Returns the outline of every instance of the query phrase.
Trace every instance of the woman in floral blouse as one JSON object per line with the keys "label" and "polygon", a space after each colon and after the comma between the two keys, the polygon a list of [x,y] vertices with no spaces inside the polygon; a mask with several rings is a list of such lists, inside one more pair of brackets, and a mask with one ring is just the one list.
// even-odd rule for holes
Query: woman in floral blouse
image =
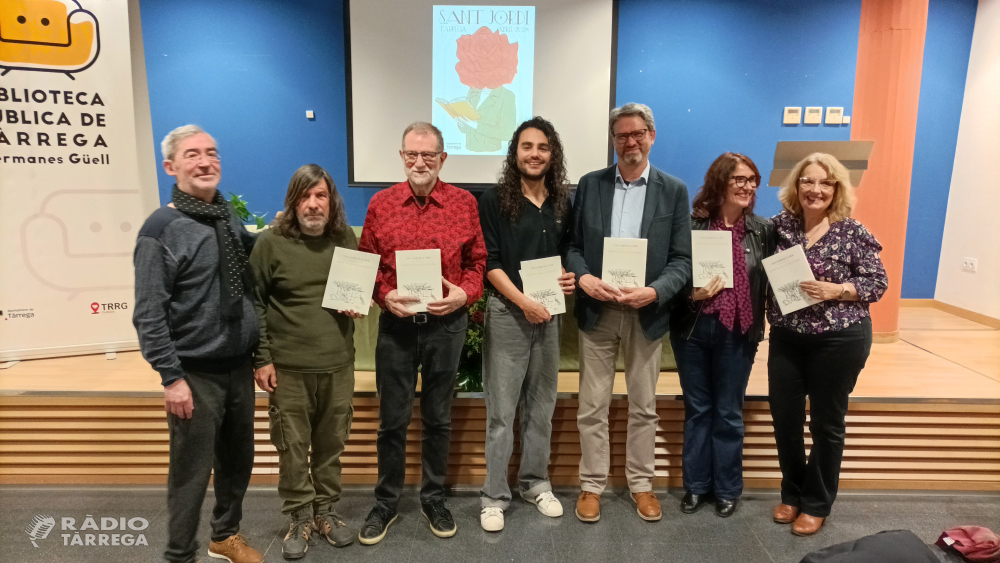
{"label": "woman in floral blouse", "polygon": [[[845,418],[850,394],[871,350],[872,336],[869,304],[878,301],[887,289],[887,277],[879,256],[882,246],[865,227],[849,216],[856,201],[846,168],[832,155],[815,153],[798,162],[778,193],[785,209],[773,219],[776,229],[778,251],[802,244],[816,281],[801,283],[802,292],[821,302],[782,316],[773,292],[769,292],[768,319],[771,325],[768,366],[770,407],[782,474],[781,504],[774,509],[774,520],[779,523],[793,523],[792,532],[798,535],[811,535],[820,529],[836,497],[845,436]],[[812,447],[807,460],[804,441],[805,404],[807,395],[810,401],[810,427]]]}
{"label": "woman in floral blouse", "polygon": [[686,493],[681,503],[681,511],[694,513],[710,496],[714,496],[716,514],[723,517],[732,515],[743,489],[742,457],[744,430],[742,411],[746,388],[758,346],[764,335],[764,313],[768,284],[761,261],[775,251],[775,232],[773,222],[752,213],[760,180],[758,169],[750,159],[742,154],[727,152],[717,158],[706,173],[704,185],[696,196],[693,207],[704,211],[703,217],[696,217],[691,224],[693,229],[732,232],[733,287],[726,289],[722,277],[716,276],[706,286],[687,290],[691,295],[676,299],[671,315],[670,338],[679,373],[685,404],[683,463],[683,482]]}

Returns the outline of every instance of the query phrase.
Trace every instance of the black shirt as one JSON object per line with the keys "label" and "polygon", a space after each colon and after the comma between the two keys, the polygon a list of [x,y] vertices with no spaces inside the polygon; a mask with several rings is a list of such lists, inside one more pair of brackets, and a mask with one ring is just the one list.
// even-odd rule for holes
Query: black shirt
{"label": "black shirt", "polygon": [[[514,224],[500,212],[500,200],[498,187],[494,186],[485,191],[479,200],[479,213],[487,255],[486,272],[501,268],[520,291],[524,289],[519,273],[521,261],[560,256],[564,247],[568,242],[568,217],[557,218],[555,200],[552,196],[547,197],[540,208],[524,196],[524,205],[518,221]],[[487,278],[486,283],[487,287],[495,289]]]}

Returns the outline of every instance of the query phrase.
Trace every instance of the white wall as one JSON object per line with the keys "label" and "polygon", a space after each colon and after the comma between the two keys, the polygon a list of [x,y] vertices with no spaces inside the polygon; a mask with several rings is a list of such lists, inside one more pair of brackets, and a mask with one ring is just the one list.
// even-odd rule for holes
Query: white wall
{"label": "white wall", "polygon": [[[976,18],[950,192],[935,294],[937,300],[995,318],[1000,318],[1000,164],[1000,42],[1000,0],[980,0]],[[962,271],[963,258],[978,259],[977,273]]]}

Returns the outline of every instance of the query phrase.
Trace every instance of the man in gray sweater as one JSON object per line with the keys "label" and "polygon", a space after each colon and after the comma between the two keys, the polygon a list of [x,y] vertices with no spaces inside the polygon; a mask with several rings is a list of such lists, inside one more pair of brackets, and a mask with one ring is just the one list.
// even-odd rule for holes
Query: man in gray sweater
{"label": "man in gray sweater", "polygon": [[260,336],[253,301],[253,281],[248,260],[255,238],[246,231],[216,188],[222,173],[215,140],[197,126],[189,125],[171,131],[161,143],[165,171],[176,178],[171,204],[154,212],[139,231],[134,257],[136,298],[133,318],[144,359],[161,375],[170,434],[170,464],[168,478],[168,541],[165,557],[168,561],[185,563],[197,560],[198,543],[196,537],[201,507],[213,468],[215,496],[209,556],[237,563],[260,563],[264,558],[238,533],[242,514],[242,502],[250,480],[254,456],[254,382],[251,356]]}

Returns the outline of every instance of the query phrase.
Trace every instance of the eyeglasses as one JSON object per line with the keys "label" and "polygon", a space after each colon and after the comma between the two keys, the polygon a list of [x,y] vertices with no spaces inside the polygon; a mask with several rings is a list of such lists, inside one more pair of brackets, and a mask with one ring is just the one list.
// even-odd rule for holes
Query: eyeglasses
{"label": "eyeglasses", "polygon": [[417,161],[418,157],[422,157],[425,163],[433,160],[443,153],[443,151],[431,152],[405,151],[402,151],[403,158],[406,163],[412,164]]}
{"label": "eyeglasses", "polygon": [[613,135],[614,141],[618,144],[623,145],[627,143],[629,136],[637,142],[643,141],[646,137],[649,130],[647,128],[626,133],[616,134]]}
{"label": "eyeglasses", "polygon": [[204,157],[211,163],[219,163],[221,159],[220,155],[215,152],[211,152],[203,154],[196,152],[190,152],[182,155],[181,158],[186,161],[193,162],[200,162]]}
{"label": "eyeglasses", "polygon": [[798,179],[799,186],[809,188],[817,185],[817,183],[823,188],[834,188],[838,183],[834,180],[827,179],[818,181],[814,179],[806,177],[802,177]]}
{"label": "eyeglasses", "polygon": [[753,176],[749,177],[745,176],[734,176],[729,179],[739,188],[743,188],[749,183],[752,188],[756,188],[759,184],[760,180],[760,176]]}

